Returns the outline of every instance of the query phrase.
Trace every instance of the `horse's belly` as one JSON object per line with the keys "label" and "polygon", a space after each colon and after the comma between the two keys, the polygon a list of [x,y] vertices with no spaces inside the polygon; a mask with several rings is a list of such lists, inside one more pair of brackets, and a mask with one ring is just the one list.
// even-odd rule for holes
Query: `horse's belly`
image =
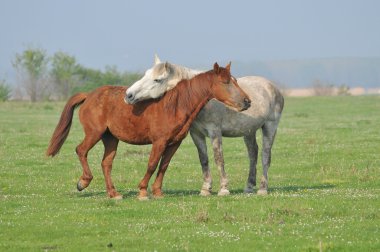
{"label": "horse's belly", "polygon": [[[245,135],[249,135],[257,131],[262,126],[265,121],[264,117],[251,111],[238,112],[225,106],[225,108],[219,115],[221,121],[217,125],[221,130],[222,135],[226,137],[240,137]],[[212,112],[211,110],[208,112]]]}
{"label": "horse's belly", "polygon": [[137,145],[142,145],[151,144],[152,142],[150,138],[149,134],[146,133],[149,131],[141,130],[141,128],[135,127],[123,127],[119,125],[119,127],[117,127],[113,126],[109,127],[111,134],[120,140],[127,143]]}
{"label": "horse's belly", "polygon": [[138,145],[145,145],[152,144],[151,140],[147,139],[143,139],[139,138],[140,139],[135,138],[137,139],[131,138],[124,138],[124,139],[120,137],[119,139],[124,142],[129,143],[127,144]]}
{"label": "horse's belly", "polygon": [[242,118],[238,116],[237,117],[223,118],[222,124],[220,125],[222,134],[222,136],[229,137],[240,137],[246,135],[250,135],[255,132],[262,126],[263,122],[264,121],[259,118]]}
{"label": "horse's belly", "polygon": [[200,112],[195,120],[192,125],[192,129],[197,131],[202,134],[206,136],[215,131],[221,131],[222,135],[226,137],[240,137],[245,135],[249,135],[255,132],[260,128],[261,128],[265,121],[264,117],[249,111],[242,112],[238,112],[225,106],[220,102],[215,100],[211,100]]}

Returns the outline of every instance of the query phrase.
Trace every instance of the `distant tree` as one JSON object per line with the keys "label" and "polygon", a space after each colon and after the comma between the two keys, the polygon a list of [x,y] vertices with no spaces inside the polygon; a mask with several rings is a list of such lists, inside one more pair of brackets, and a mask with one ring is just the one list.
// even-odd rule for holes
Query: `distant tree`
{"label": "distant tree", "polygon": [[317,79],[315,81],[314,79],[312,86],[314,93],[314,95],[319,96],[329,96],[333,95],[334,91],[334,86],[328,83],[325,83]]}
{"label": "distant tree", "polygon": [[0,80],[0,101],[7,101],[10,97],[11,92],[11,88],[8,86],[4,80]]}
{"label": "distant tree", "polygon": [[100,70],[96,70],[84,67],[85,66],[79,65],[78,65],[76,73],[75,72],[78,81],[78,85],[73,89],[73,93],[80,92],[87,92],[92,90],[102,85],[104,85],[104,83],[102,83],[102,73]]}
{"label": "distant tree", "polygon": [[129,86],[142,77],[142,75],[137,73],[133,73],[125,72],[123,73],[119,72],[116,66],[106,66],[105,71],[102,75],[102,81],[103,85],[120,85]]}
{"label": "distant tree", "polygon": [[122,74],[122,84],[126,86],[130,86],[131,85],[135,82],[141,78],[142,78],[142,74],[138,73],[137,73],[126,72]]}
{"label": "distant tree", "polygon": [[99,70],[90,69],[83,66],[79,66],[76,73],[77,78],[79,82],[79,85],[75,87],[74,92],[85,92],[93,90],[98,87],[105,85],[122,85],[126,86],[130,85],[140,78],[141,78],[141,74],[135,73],[120,73],[115,66],[107,66],[104,72]]}
{"label": "distant tree", "polygon": [[337,91],[337,95],[342,96],[346,96],[350,95],[350,87],[348,85],[344,84],[343,84],[339,86]]}
{"label": "distant tree", "polygon": [[48,58],[46,53],[44,50],[36,48],[30,48],[25,50],[20,54],[16,54],[13,62],[13,66],[16,70],[21,76],[22,84],[27,94],[30,98],[32,102],[39,100],[46,95],[46,83],[44,83],[46,75],[47,70]]}
{"label": "distant tree", "polygon": [[58,52],[54,54],[51,60],[52,65],[51,66],[50,74],[54,82],[55,86],[56,94],[62,99],[66,100],[72,93],[74,86],[78,85],[78,81],[75,77],[78,67],[75,57],[69,55],[63,52]]}
{"label": "distant tree", "polygon": [[122,76],[120,72],[118,71],[116,66],[106,66],[105,71],[106,72],[102,73],[102,79],[103,85],[121,85],[122,81]]}

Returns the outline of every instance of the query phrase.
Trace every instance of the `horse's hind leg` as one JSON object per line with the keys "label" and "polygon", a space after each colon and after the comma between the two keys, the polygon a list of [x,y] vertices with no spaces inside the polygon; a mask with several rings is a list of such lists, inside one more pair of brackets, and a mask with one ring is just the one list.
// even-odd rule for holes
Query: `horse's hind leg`
{"label": "horse's hind leg", "polygon": [[206,140],[204,135],[197,132],[191,131],[190,132],[191,136],[196,147],[197,148],[203,174],[203,184],[201,190],[200,195],[205,196],[207,196],[211,195],[212,187],[212,179],[209,167],[209,163],[208,159],[207,148]]}
{"label": "horse's hind leg", "polygon": [[121,199],[122,199],[122,195],[117,192],[113,184],[111,176],[112,166],[113,161],[116,154],[118,144],[119,140],[113,136],[110,132],[106,132],[102,137],[102,141],[105,149],[103,158],[102,163],[102,168],[105,179],[105,181],[107,193],[110,198]]}
{"label": "horse's hind leg", "polygon": [[90,149],[100,140],[100,136],[98,135],[93,135],[87,134],[82,142],[82,143],[77,146],[76,151],[83,169],[83,173],[79,180],[77,184],[77,188],[80,192],[81,191],[87,187],[90,183],[93,177],[87,161],[87,155]]}
{"label": "horse's hind leg", "polygon": [[268,171],[271,161],[271,150],[275,137],[277,129],[278,123],[279,122],[273,121],[268,121],[262,126],[263,140],[262,153],[262,157],[263,175],[260,182],[260,186],[258,191],[257,194],[263,195],[267,194],[268,186]]}
{"label": "horse's hind leg", "polygon": [[258,147],[256,139],[256,132],[254,132],[254,133],[250,135],[244,136],[244,140],[246,145],[249,158],[250,162],[250,166],[248,178],[246,187],[244,191],[246,193],[253,193],[253,189],[256,185],[256,171],[257,163],[258,151]]}

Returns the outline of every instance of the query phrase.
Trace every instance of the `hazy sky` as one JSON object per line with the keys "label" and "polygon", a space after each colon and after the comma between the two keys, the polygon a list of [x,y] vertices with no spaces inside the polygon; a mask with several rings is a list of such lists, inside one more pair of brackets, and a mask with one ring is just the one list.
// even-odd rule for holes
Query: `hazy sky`
{"label": "hazy sky", "polygon": [[156,51],[163,60],[192,67],[212,65],[216,61],[224,63],[230,60],[235,61],[298,59],[340,57],[380,57],[380,1],[374,0],[276,0],[249,0],[245,1],[233,0],[219,0],[215,1],[197,0],[180,1],[116,0],[103,1],[97,0],[0,0],[0,79],[9,78],[12,73],[11,61],[16,53],[20,53],[29,46],[44,48],[51,55],[58,50],[66,52],[76,57],[77,61],[85,66],[102,69],[107,65],[116,65],[120,70],[143,71],[152,65],[153,56]]}

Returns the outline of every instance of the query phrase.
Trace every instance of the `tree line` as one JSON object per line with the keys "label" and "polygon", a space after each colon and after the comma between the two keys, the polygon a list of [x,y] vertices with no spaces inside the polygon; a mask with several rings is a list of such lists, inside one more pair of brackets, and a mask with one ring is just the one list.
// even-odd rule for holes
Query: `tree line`
{"label": "tree line", "polygon": [[[66,100],[73,94],[79,92],[86,92],[103,85],[130,85],[141,77],[139,73],[121,72],[114,66],[107,66],[103,71],[86,67],[78,63],[75,57],[62,51],[56,52],[53,56],[49,56],[46,51],[40,48],[29,48],[20,53],[16,53],[14,58],[12,64],[17,73],[17,81],[19,85],[13,90],[13,98],[18,99],[26,97],[33,102],[44,100]],[[0,100],[8,100],[12,91],[10,87],[4,80],[0,80]]]}

